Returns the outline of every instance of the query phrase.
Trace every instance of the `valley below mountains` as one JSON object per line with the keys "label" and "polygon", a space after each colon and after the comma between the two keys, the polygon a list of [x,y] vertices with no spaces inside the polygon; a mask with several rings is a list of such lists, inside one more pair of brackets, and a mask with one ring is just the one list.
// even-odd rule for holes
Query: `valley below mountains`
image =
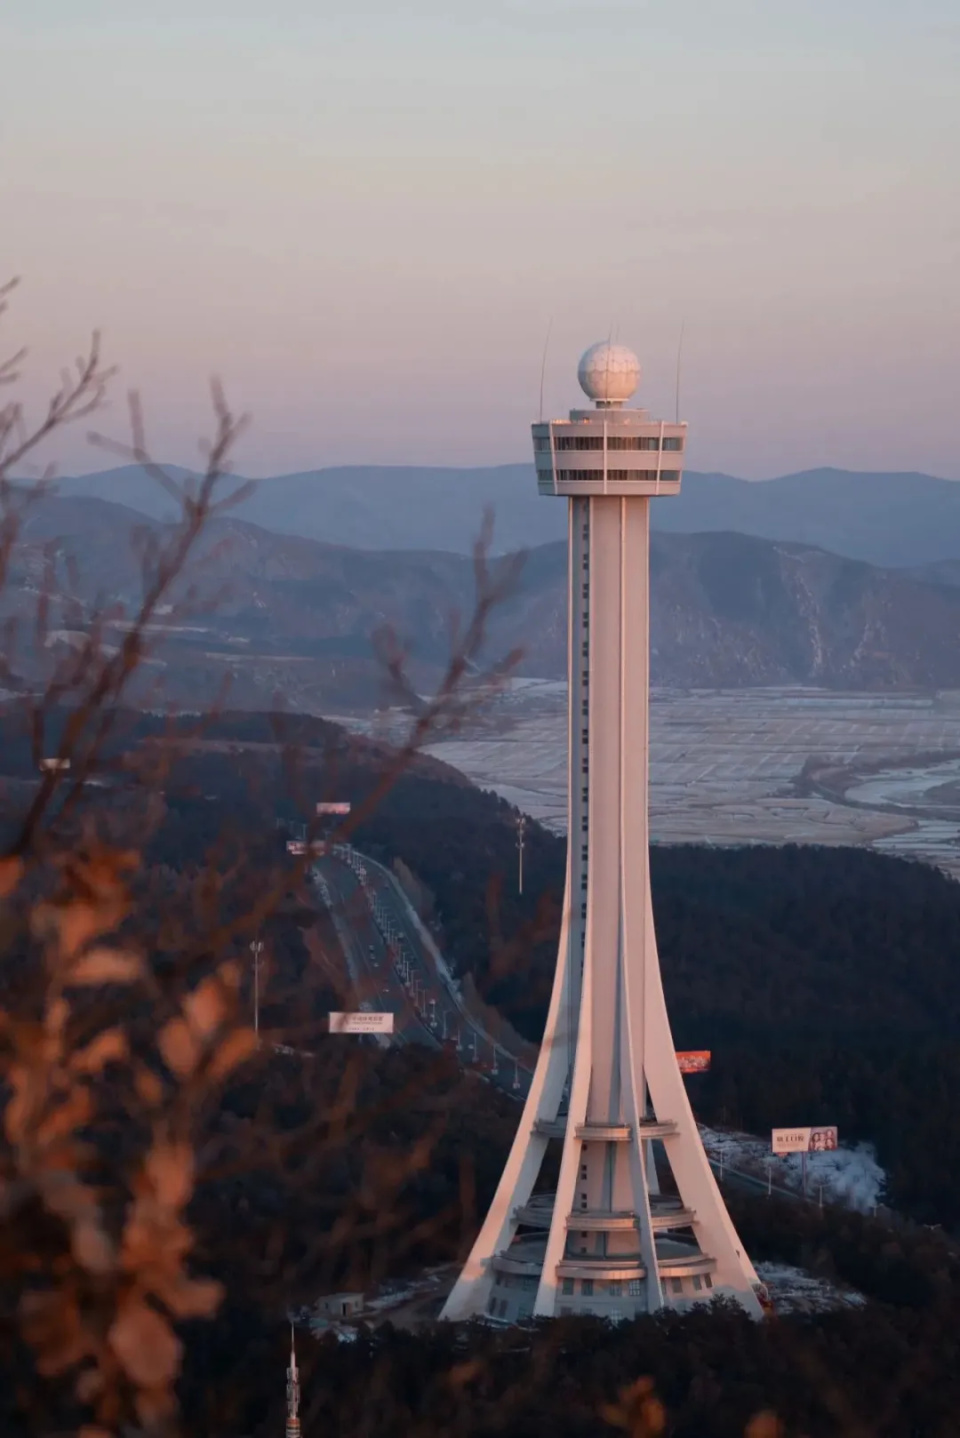
{"label": "valley below mountains", "polygon": [[[449,655],[452,631],[471,613],[475,594],[474,562],[460,553],[355,549],[275,533],[238,518],[211,521],[181,590],[153,629],[153,650],[140,682],[140,703],[200,707],[225,694],[231,707],[340,712],[370,709],[390,699],[374,638],[388,628],[409,648],[409,675],[420,693],[429,692]],[[772,541],[729,532],[686,534],[654,533],[651,552],[653,680],[661,686],[708,688],[798,684],[837,689],[884,690],[960,688],[960,594],[951,572],[881,568],[801,543]],[[164,524],[114,502],[83,496],[48,496],[29,509],[0,606],[0,617],[18,621],[20,638],[13,655],[11,685],[33,686],[67,648],[75,646],[97,609],[107,608],[106,641],[117,638],[141,591],[141,552],[163,535]],[[514,648],[522,650],[519,674],[560,680],[566,672],[565,545],[561,541],[529,549],[516,582],[491,617],[484,659],[494,661]],[[43,593],[50,597],[48,627],[40,646],[31,641],[33,615]]]}

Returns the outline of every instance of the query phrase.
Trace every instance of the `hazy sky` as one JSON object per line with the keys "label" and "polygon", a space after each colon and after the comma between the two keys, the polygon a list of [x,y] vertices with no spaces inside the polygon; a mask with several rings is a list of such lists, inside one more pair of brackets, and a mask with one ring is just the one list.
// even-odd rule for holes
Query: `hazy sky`
{"label": "hazy sky", "polygon": [[[552,318],[545,408],[559,414],[575,401],[578,353],[612,328],[642,356],[647,404],[671,413],[678,329],[685,320],[682,413],[691,423],[690,465],[760,476],[827,463],[858,468],[921,469],[960,478],[960,6],[952,0],[414,0],[6,0],[0,9],[0,267],[25,279],[5,336],[30,343],[36,379],[49,378],[94,324],[147,403],[157,450],[189,463],[204,419],[205,378],[214,371],[255,418],[238,467],[260,474],[346,462],[486,463],[528,458],[545,333]],[[61,455],[68,469],[106,466],[78,437]],[[123,431],[119,403],[108,424]]]}

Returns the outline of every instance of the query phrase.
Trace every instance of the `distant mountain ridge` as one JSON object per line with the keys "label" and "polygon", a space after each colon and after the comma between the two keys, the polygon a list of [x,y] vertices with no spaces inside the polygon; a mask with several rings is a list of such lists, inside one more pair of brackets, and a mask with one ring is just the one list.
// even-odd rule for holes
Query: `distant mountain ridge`
{"label": "distant mountain ridge", "polygon": [[[359,550],[276,534],[237,518],[214,519],[203,535],[190,576],[200,594],[187,617],[160,614],[154,634],[156,649],[145,684],[161,679],[164,701],[192,708],[209,703],[227,681],[231,707],[264,709],[280,701],[286,708],[329,714],[374,706],[384,698],[383,672],[370,643],[375,632],[389,625],[410,647],[411,677],[423,694],[436,682],[449,651],[452,616],[469,614],[475,597],[472,559],[451,552]],[[960,588],[828,553],[812,546],[774,542],[734,533],[659,534],[652,540],[652,673],[656,684],[699,687],[801,684],[866,690],[960,688]],[[75,643],[96,601],[133,606],[141,578],[133,531],[158,525],[117,504],[76,498],[47,498],[31,509],[0,604],[0,618],[29,619],[50,573],[50,550],[57,550],[60,591],[51,595],[49,648],[21,651],[18,673],[31,684],[60,647]],[[517,589],[492,613],[486,655],[494,660],[517,646],[524,652],[520,673],[562,679],[566,668],[566,545],[562,541],[530,549]]]}
{"label": "distant mountain ridge", "polygon": [[[566,537],[565,505],[538,496],[531,464],[516,464],[491,468],[341,467],[263,479],[235,514],[277,533],[374,550],[433,549],[469,554],[487,510],[495,514],[494,549],[499,552],[530,547]],[[960,483],[922,474],[863,473],[833,469],[819,469],[754,483],[723,474],[685,473],[681,495],[653,505],[654,529],[672,533],[736,532],[760,538],[810,545],[886,567],[919,566],[960,558]],[[58,491],[65,497],[88,495],[124,504],[157,519],[170,518],[173,501],[135,466],[59,480]]]}

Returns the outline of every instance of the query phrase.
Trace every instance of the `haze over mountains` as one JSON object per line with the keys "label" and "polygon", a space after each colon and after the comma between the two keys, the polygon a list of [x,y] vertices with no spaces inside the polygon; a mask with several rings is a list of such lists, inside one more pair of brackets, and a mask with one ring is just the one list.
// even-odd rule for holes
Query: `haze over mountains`
{"label": "haze over mountains", "polygon": [[[264,708],[280,701],[288,708],[330,713],[375,705],[384,698],[383,673],[370,637],[387,624],[412,645],[411,675],[423,692],[432,687],[448,654],[452,614],[469,614],[475,586],[471,559],[451,552],[358,550],[275,533],[240,519],[224,518],[209,524],[189,577],[200,589],[189,616],[160,615],[153,661],[143,673],[141,699],[199,708],[228,684],[231,707]],[[775,542],[732,533],[660,534],[652,537],[653,677],[656,684],[705,687],[801,683],[841,689],[960,688],[960,588],[901,570],[883,569],[802,544]],[[47,497],[30,512],[0,609],[0,616],[29,617],[50,576],[50,553],[57,553],[48,648],[32,657],[27,643],[13,668],[28,685],[64,647],[76,643],[97,600],[130,606],[139,592],[139,564],[132,533],[161,527],[131,509],[102,500]],[[530,550],[517,590],[496,610],[489,630],[488,657],[495,658],[517,646],[523,648],[522,674],[560,679],[565,675],[565,543],[559,541]]]}
{"label": "haze over mountains", "polygon": [[[495,513],[495,549],[502,552],[566,537],[565,505],[546,501],[537,494],[531,464],[518,464],[486,469],[356,467],[334,468],[264,479],[236,512],[236,516],[280,533],[366,549],[437,549],[469,554],[487,508]],[[653,505],[654,528],[671,533],[730,532],[811,545],[881,566],[918,566],[960,558],[960,483],[921,474],[874,474],[824,468],[761,482],[748,482],[721,474],[685,473],[681,496]],[[127,505],[157,519],[171,516],[171,501],[161,489],[132,466],[58,481],[63,496],[90,495]]]}

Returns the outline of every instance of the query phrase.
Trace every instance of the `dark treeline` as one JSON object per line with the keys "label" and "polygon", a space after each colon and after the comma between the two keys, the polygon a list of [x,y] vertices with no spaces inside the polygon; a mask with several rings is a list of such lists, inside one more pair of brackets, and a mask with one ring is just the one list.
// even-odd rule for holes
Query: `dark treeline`
{"label": "dark treeline", "polygon": [[[702,1120],[761,1133],[780,1124],[836,1122],[845,1141],[872,1141],[888,1176],[887,1200],[924,1221],[960,1225],[960,1199],[952,1175],[960,1170],[960,966],[960,885],[926,866],[859,850],[789,846],[727,849],[657,845],[651,855],[654,908],[667,999],[677,1046],[713,1050],[712,1073],[691,1080],[691,1097]],[[527,851],[527,893],[515,893],[515,839],[509,815],[484,796],[431,784],[413,823],[404,792],[371,821],[357,841],[382,857],[399,855],[432,890],[448,953],[458,968],[472,970],[482,992],[530,1038],[539,1038],[553,973],[565,850],[563,842],[535,827]]]}
{"label": "dark treeline", "polygon": [[[712,1073],[691,1080],[691,1095],[702,1119],[761,1132],[777,1124],[837,1122],[846,1140],[870,1140],[889,1176],[888,1201],[929,1222],[960,1223],[960,1199],[949,1175],[960,1167],[960,1122],[955,1105],[960,1065],[960,887],[933,869],[860,849],[656,847],[651,862],[657,931],[668,1002],[678,1047],[710,1047],[714,1056]],[[532,1039],[538,1039],[553,978],[566,844],[537,825],[527,826],[524,895],[517,894],[515,811],[497,796],[475,789],[448,767],[423,759],[401,774],[375,807],[364,813],[353,841],[386,863],[401,857],[430,891],[445,950],[457,969],[472,972],[482,993]],[[149,866],[174,876],[199,872],[212,851],[222,858],[243,850],[246,875],[277,862],[284,849],[276,823],[310,815],[316,797],[350,798],[360,811],[391,760],[385,746],[354,740],[335,725],[304,717],[228,714],[204,722],[202,743],[191,742],[198,721],[182,718],[172,727],[186,742],[166,785],[164,818],[149,847]],[[307,962],[300,931],[312,918],[293,898],[271,923],[274,948],[284,959],[287,981],[300,984]],[[29,742],[7,724],[0,753],[3,773],[22,777],[29,769]],[[127,715],[115,751],[171,731],[167,720]],[[316,999],[317,1013],[332,997],[326,989]]]}
{"label": "dark treeline", "polygon": [[[889,1201],[930,1222],[960,1223],[953,1179],[960,1166],[959,887],[934,871],[860,850],[687,848],[653,850],[654,901],[667,995],[678,1045],[713,1049],[713,1071],[690,1081],[699,1116],[760,1131],[776,1123],[836,1121],[846,1139],[871,1140],[890,1177]],[[954,1438],[960,1406],[960,1282],[952,1249],[936,1234],[894,1233],[869,1219],[733,1199],[741,1234],[755,1256],[793,1262],[860,1289],[868,1303],[831,1314],[753,1325],[729,1310],[643,1320],[613,1329],[596,1320],[569,1320],[505,1334],[438,1329],[419,1339],[385,1328],[350,1345],[316,1344],[305,1353],[305,1438],[317,1432],[517,1435],[603,1433],[602,1406],[635,1377],[653,1375],[678,1438],[739,1438],[752,1413],[773,1407],[791,1435]],[[217,1322],[190,1328],[183,1388],[188,1431],[210,1435],[276,1431],[281,1415],[285,1301],[311,1298],[325,1289],[401,1276],[461,1254],[493,1190],[516,1120],[516,1106],[485,1083],[461,1076],[447,1055],[344,1046],[313,1062],[265,1055],[249,1078],[233,1085],[211,1123],[226,1160],[193,1200],[198,1268],[222,1276],[228,1296]],[[400,857],[429,889],[447,953],[532,1038],[539,1032],[553,971],[565,845],[535,825],[528,829],[525,895],[516,895],[514,810],[429,760],[405,772],[359,828],[356,844],[388,862]],[[164,810],[146,848],[145,894],[160,920],[213,853],[224,862],[218,902],[285,862],[282,824],[309,813],[318,796],[365,801],[390,758],[383,748],[354,743],[320,720],[290,723],[287,752],[264,716],[239,715],[208,722],[203,743],[186,742],[164,784]],[[303,936],[316,920],[293,882],[270,930],[286,979],[302,993],[309,957]],[[0,768],[13,798],[28,788],[32,761],[26,737],[5,733]],[[167,727],[162,721],[133,718],[125,741],[131,748]],[[260,1133],[286,1148],[279,1166],[268,1141],[256,1160]],[[108,796],[113,810],[128,796],[122,776]],[[343,1129],[344,1091],[360,1126]]]}
{"label": "dark treeline", "polygon": [[[439,1325],[414,1335],[385,1325],[350,1344],[300,1339],[304,1438],[320,1433],[457,1435],[517,1438],[548,1432],[582,1438],[609,1431],[603,1412],[635,1379],[650,1376],[668,1413],[667,1432],[677,1438],[742,1438],[752,1417],[765,1411],[779,1415],[786,1438],[956,1438],[960,1397],[960,1262],[942,1237],[934,1234],[894,1234],[875,1220],[854,1215],[806,1210],[779,1201],[730,1195],[734,1218],[757,1260],[772,1259],[801,1265],[826,1279],[856,1289],[865,1301],[825,1313],[782,1315],[758,1324],[723,1303],[614,1325],[593,1319],[560,1319],[506,1331]],[[234,1284],[232,1301],[222,1323],[198,1330],[189,1347],[182,1388],[189,1432],[208,1435],[279,1431],[288,1333]],[[219,1374],[215,1392],[209,1374]]]}
{"label": "dark treeline", "polygon": [[[690,1081],[692,1099],[700,1119],[759,1133],[782,1124],[836,1122],[845,1141],[872,1141],[888,1176],[887,1201],[925,1221],[960,1225],[960,1199],[952,1175],[960,1170],[960,966],[960,886],[928,867],[865,850],[789,846],[728,849],[656,846],[651,857],[654,908],[667,1000],[677,1046],[713,1050],[713,1071]],[[476,823],[483,839],[469,862],[470,826],[452,815],[441,822],[442,843],[432,848],[432,824],[405,826],[386,817],[375,826],[384,852],[397,852],[432,889],[452,959],[473,971],[481,989],[531,1039],[540,1035],[555,960],[557,893],[562,884],[564,844],[540,831],[533,853],[535,881],[522,899],[511,888],[515,860],[512,829],[499,815]],[[511,947],[506,937],[520,933],[531,940]]]}

